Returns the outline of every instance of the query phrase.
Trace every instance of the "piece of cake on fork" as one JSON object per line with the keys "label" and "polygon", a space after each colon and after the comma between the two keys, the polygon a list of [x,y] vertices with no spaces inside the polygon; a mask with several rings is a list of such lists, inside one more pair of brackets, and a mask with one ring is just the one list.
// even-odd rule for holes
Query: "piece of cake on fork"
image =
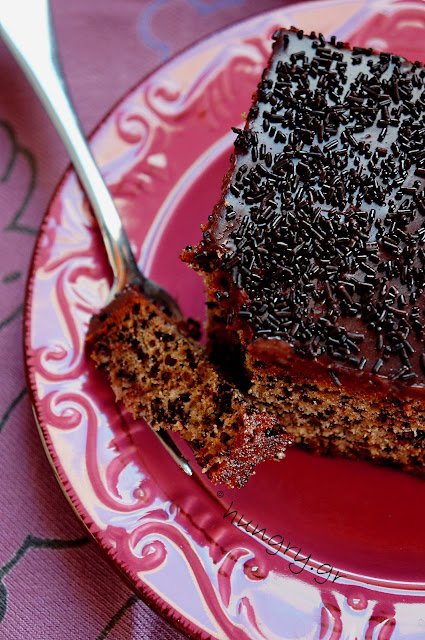
{"label": "piece of cake on fork", "polygon": [[98,314],[91,318],[86,342],[87,350],[98,368],[104,371],[115,396],[136,420],[144,419],[155,429],[171,429],[189,443],[202,470],[215,482],[220,482],[232,487],[242,487],[253,473],[256,465],[268,459],[281,459],[290,440],[275,417],[267,413],[259,402],[247,396],[227,381],[208,359],[204,348],[195,338],[192,324],[185,320],[175,321],[136,288],[129,286]]}

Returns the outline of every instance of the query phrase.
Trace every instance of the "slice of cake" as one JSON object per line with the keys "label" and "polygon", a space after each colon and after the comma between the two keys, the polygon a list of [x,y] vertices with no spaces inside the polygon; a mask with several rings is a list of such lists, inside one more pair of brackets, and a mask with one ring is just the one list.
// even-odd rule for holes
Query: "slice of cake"
{"label": "slice of cake", "polygon": [[289,440],[275,417],[267,414],[259,403],[247,397],[224,379],[208,360],[204,348],[193,338],[190,325],[185,322],[175,323],[136,288],[128,288],[91,320],[86,343],[89,352],[97,367],[105,371],[116,398],[132,415],[134,419],[144,419],[155,429],[171,429],[189,442],[201,467],[214,482],[221,482],[231,487],[241,487],[253,472],[255,465],[265,460],[282,458]]}
{"label": "slice of cake", "polygon": [[425,70],[419,62],[411,63],[398,56],[354,47],[293,29],[275,32],[272,56],[255,93],[244,130],[236,129],[235,152],[224,180],[221,197],[203,229],[203,237],[198,246],[185,248],[183,259],[203,275],[208,293],[208,330],[210,355],[246,385],[250,396],[266,404],[297,443],[318,452],[358,456],[394,463],[424,476],[425,436],[425,357],[424,353],[425,227]]}

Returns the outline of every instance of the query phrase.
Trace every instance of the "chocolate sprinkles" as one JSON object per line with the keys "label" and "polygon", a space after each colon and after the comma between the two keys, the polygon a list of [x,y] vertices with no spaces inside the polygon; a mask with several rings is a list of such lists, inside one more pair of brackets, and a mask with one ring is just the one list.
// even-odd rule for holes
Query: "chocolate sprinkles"
{"label": "chocolate sprinkles", "polygon": [[[204,239],[194,251],[191,261],[204,272],[220,271],[217,300],[231,313],[234,328],[248,327],[253,337],[286,340],[301,357],[320,359],[362,372],[409,384],[425,383],[424,337],[425,247],[425,73],[420,63],[408,64],[402,58],[348,45],[293,29],[276,33],[272,61],[257,88],[257,100],[249,112],[245,130],[235,129],[235,166],[226,194],[222,214],[217,210],[204,231]],[[341,384],[334,370],[328,371],[335,384]],[[241,294],[245,303],[238,307]]]}

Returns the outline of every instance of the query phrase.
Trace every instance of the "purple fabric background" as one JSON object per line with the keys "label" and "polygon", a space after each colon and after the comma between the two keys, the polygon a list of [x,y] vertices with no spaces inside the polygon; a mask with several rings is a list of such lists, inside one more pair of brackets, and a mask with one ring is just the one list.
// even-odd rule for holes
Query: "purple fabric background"
{"label": "purple fabric background", "polygon": [[[108,565],[95,545],[90,543],[57,484],[44,453],[33,418],[26,389],[22,348],[22,310],[26,278],[37,230],[55,187],[68,164],[68,158],[51,124],[4,45],[0,41],[0,200],[1,214],[0,237],[0,351],[2,355],[0,374],[0,527],[0,640],[30,639],[35,640],[127,640],[135,638],[169,640],[183,637],[135,597]],[[85,131],[89,133],[115,102],[142,78],[170,57],[200,38],[229,24],[264,10],[282,6],[282,0],[77,0],[70,2],[51,0],[64,68]]]}

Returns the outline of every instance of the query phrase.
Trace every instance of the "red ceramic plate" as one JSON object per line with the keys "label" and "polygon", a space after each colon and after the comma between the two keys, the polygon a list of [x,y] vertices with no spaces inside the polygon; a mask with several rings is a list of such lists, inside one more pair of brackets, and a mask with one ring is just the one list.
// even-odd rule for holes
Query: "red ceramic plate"
{"label": "red ceramic plate", "polygon": [[[108,387],[84,356],[84,337],[90,315],[105,303],[111,277],[100,237],[74,174],[69,172],[60,185],[42,225],[32,266],[26,309],[26,354],[31,392],[42,438],[62,487],[92,535],[141,596],[193,638],[270,639],[282,638],[382,640],[425,637],[425,483],[396,471],[359,462],[314,457],[293,448],[283,463],[265,463],[242,491],[213,486],[200,473],[189,479],[170,461],[145,423],[132,421],[115,403]],[[239,125],[270,51],[270,36],[279,24],[314,29],[357,44],[401,53],[414,60],[423,58],[424,2],[341,0],[300,4],[247,20],[202,42],[158,70],[122,100],[98,129],[92,140],[95,154],[115,198],[142,269],[176,296],[185,312],[201,319],[205,316],[202,280],[177,260],[181,248],[199,239],[199,228],[216,201],[232,147],[231,125]]]}

